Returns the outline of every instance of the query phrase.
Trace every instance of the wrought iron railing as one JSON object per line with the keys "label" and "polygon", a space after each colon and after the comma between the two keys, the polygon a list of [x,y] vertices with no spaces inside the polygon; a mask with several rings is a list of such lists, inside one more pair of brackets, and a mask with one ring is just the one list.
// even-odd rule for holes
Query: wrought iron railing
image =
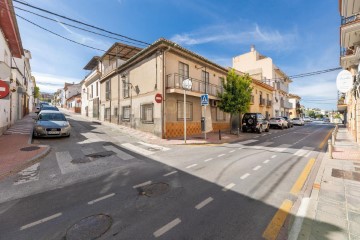
{"label": "wrought iron railing", "polygon": [[264,106],[265,104],[265,99],[260,97],[260,99],[258,100],[260,100],[259,104],[260,106]]}
{"label": "wrought iron railing", "polygon": [[182,81],[188,78],[192,81],[192,87],[190,91],[194,92],[203,93],[208,93],[209,95],[216,96],[219,94],[217,93],[223,93],[223,87],[221,86],[209,83],[205,83],[205,81],[193,78],[178,74],[179,73],[172,73],[174,74],[169,74],[167,75],[166,84],[166,88],[169,89],[182,89]]}
{"label": "wrought iron railing", "polygon": [[347,24],[355,21],[359,19],[359,15],[357,14],[358,15],[354,15],[347,17],[342,17],[341,20],[341,25]]}
{"label": "wrought iron railing", "polygon": [[272,101],[271,100],[267,100],[266,105],[267,107],[271,107],[272,105]]}

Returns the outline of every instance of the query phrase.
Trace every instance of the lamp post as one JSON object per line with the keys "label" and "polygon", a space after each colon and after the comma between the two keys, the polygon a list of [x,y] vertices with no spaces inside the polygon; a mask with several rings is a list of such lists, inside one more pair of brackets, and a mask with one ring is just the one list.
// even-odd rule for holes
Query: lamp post
{"label": "lamp post", "polygon": [[191,90],[192,86],[192,81],[189,79],[185,79],[184,81],[183,79],[182,86],[184,90],[184,114],[183,112],[184,118],[184,142],[186,145],[186,90]]}

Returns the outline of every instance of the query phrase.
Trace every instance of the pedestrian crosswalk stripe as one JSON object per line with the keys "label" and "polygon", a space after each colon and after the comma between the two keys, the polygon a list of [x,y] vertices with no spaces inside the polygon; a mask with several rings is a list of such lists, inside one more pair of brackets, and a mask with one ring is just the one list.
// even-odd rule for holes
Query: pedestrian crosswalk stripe
{"label": "pedestrian crosswalk stripe", "polygon": [[154,152],[150,151],[147,150],[140,147],[134,145],[130,143],[125,143],[121,144],[121,145],[130,150],[146,156],[154,154]]}
{"label": "pedestrian crosswalk stripe", "polygon": [[61,173],[64,174],[75,171],[76,171],[80,168],[78,166],[70,162],[74,159],[72,157],[68,151],[64,151],[62,152],[56,152],[56,157]]}
{"label": "pedestrian crosswalk stripe", "polygon": [[105,149],[109,151],[112,151],[116,153],[118,157],[124,160],[126,160],[133,159],[134,157],[124,152],[113,146],[109,145],[108,146],[104,146]]}
{"label": "pedestrian crosswalk stripe", "polygon": [[137,142],[145,146],[150,147],[155,149],[159,149],[161,151],[167,151],[171,149],[169,148],[168,148],[161,146],[147,143],[143,142],[139,141],[141,142]]}

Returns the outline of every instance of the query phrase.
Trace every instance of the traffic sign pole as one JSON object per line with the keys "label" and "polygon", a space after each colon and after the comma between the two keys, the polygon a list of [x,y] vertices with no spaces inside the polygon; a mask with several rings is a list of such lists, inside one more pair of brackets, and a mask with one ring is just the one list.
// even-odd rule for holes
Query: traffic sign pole
{"label": "traffic sign pole", "polygon": [[184,108],[183,106],[184,112],[184,141],[186,145],[186,91],[184,88]]}

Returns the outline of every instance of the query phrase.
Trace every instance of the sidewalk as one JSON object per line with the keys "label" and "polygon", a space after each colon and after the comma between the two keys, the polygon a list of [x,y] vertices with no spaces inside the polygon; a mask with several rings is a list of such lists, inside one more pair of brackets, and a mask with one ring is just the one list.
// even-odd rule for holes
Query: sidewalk
{"label": "sidewalk", "polygon": [[[63,108],[58,108],[63,112],[67,114],[75,116],[86,120],[100,123],[102,125],[111,127],[116,129],[120,131],[125,134],[135,137],[143,141],[154,144],[175,145],[185,145],[184,137],[179,138],[163,139],[153,134],[125,126],[114,123],[107,122],[98,120],[83,116],[79,113],[75,113]],[[220,144],[234,142],[255,137],[259,135],[254,133],[244,133],[240,132],[239,136],[236,134],[230,134],[228,130],[221,130],[221,139],[219,139],[219,132],[213,132],[207,133],[206,139],[204,138],[204,134],[188,136],[187,137],[186,145],[215,144]]]}
{"label": "sidewalk", "polygon": [[0,137],[0,180],[7,176],[17,172],[25,168],[48,153],[51,147],[45,146],[40,146],[31,144],[33,125],[34,125],[34,121],[32,117],[37,115],[35,113],[31,113],[20,120],[19,120],[12,126],[2,135]]}
{"label": "sidewalk", "polygon": [[331,160],[328,151],[324,156],[311,193],[309,206],[298,239],[332,239],[336,240],[349,239],[360,239],[360,146],[356,144],[344,126],[339,126],[333,156]]}

